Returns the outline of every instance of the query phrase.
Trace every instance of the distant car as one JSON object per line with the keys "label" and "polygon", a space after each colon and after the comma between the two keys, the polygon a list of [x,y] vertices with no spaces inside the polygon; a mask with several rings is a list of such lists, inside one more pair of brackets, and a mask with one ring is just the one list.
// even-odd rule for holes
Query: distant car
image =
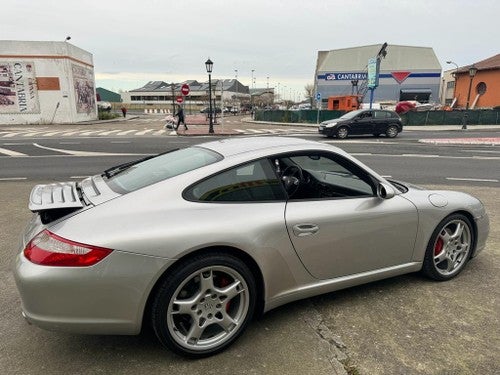
{"label": "distant car", "polygon": [[103,111],[107,111],[107,112],[111,111],[112,107],[110,103],[109,102],[99,101],[97,102],[98,110]]}
{"label": "distant car", "polygon": [[344,139],[351,135],[360,135],[371,134],[375,136],[379,136],[383,134],[390,138],[396,137],[403,129],[402,121],[397,113],[389,110],[368,109],[364,110],[362,109],[349,112],[338,118],[325,121],[319,125],[318,132],[329,137],[336,137],[340,139]]}
{"label": "distant car", "polygon": [[[470,260],[485,247],[490,222],[483,204],[473,196],[460,192],[427,190],[383,177],[339,148],[323,143],[284,136],[223,139],[164,153],[114,167],[84,180],[37,185],[30,194],[29,209],[35,213],[24,233],[14,269],[15,280],[21,296],[23,316],[30,322],[45,329],[92,334],[138,334],[144,324],[150,323],[162,344],[178,353],[193,357],[214,354],[229,346],[244,330],[254,316],[292,301],[393,276],[419,271],[436,280],[448,280],[459,274]],[[428,285],[437,292],[443,287]],[[448,288],[460,287],[464,280]]]}
{"label": "distant car", "polygon": [[[208,107],[206,107],[201,110],[200,109],[200,113],[208,113],[210,112],[210,108]],[[222,111],[220,107],[215,107],[217,108],[212,108],[212,111],[215,113],[221,113]]]}

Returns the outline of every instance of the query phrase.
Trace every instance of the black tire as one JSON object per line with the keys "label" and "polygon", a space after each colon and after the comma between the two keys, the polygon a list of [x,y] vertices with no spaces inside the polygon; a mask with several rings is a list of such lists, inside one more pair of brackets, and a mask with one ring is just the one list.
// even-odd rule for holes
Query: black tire
{"label": "black tire", "polygon": [[225,349],[235,341],[244,331],[253,316],[255,308],[257,288],[252,272],[240,259],[225,253],[213,253],[199,255],[181,262],[171,270],[167,271],[169,275],[163,280],[154,297],[151,312],[151,318],[152,326],[160,342],[175,353],[192,358],[204,357],[215,354]]}
{"label": "black tire", "polygon": [[423,264],[422,271],[426,276],[435,280],[442,281],[448,280],[458,275],[463,269],[470,258],[474,249],[475,239],[474,231],[470,220],[465,216],[461,214],[452,214],[441,221],[436,228],[433,233],[428,244]]}
{"label": "black tire", "polygon": [[397,136],[399,132],[399,130],[397,126],[395,125],[389,125],[387,129],[386,128],[386,133],[385,133],[388,138],[393,138]]}
{"label": "black tire", "polygon": [[336,135],[338,139],[346,139],[348,136],[348,132],[349,134],[348,128],[344,126],[340,127],[339,127],[336,132]]}

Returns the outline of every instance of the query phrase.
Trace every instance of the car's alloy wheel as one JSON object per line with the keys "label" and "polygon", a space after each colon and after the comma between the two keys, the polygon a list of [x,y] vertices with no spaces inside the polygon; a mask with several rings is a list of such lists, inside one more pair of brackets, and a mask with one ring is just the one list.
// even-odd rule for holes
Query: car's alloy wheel
{"label": "car's alloy wheel", "polygon": [[397,136],[398,134],[398,129],[395,125],[391,125],[387,128],[386,132],[386,136],[390,138],[393,138]]}
{"label": "car's alloy wheel", "polygon": [[427,276],[437,280],[447,280],[457,275],[465,266],[471,254],[474,244],[474,236],[471,223],[468,218],[460,214],[455,214],[444,219],[437,227],[432,236],[427,248],[426,255],[424,260],[423,271]]}
{"label": "car's alloy wheel", "polygon": [[255,308],[256,289],[254,280],[251,272],[246,265],[237,258],[223,254],[212,254],[190,259],[187,263],[178,265],[170,276],[165,279],[157,294],[153,303],[152,314],[153,327],[158,337],[163,344],[177,353],[193,357],[198,357],[213,354],[224,349],[234,341],[244,330],[252,316]]}
{"label": "car's alloy wheel", "polygon": [[348,137],[348,129],[345,127],[341,127],[336,131],[337,138],[342,139],[344,139]]}

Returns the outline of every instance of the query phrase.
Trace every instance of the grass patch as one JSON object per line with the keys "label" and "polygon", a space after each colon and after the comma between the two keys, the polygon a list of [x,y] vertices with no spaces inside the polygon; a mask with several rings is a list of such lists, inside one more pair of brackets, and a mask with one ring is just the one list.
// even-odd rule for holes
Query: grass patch
{"label": "grass patch", "polygon": [[98,111],[98,116],[99,120],[107,120],[114,119],[120,116],[119,114],[111,112],[105,111]]}

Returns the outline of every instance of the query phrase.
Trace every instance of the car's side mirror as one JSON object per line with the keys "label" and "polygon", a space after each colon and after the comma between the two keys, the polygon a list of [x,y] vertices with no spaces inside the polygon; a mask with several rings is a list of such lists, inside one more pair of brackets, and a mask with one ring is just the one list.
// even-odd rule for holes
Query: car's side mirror
{"label": "car's side mirror", "polygon": [[380,182],[377,187],[377,196],[383,199],[389,199],[394,197],[395,195],[395,191],[393,187],[385,183]]}

